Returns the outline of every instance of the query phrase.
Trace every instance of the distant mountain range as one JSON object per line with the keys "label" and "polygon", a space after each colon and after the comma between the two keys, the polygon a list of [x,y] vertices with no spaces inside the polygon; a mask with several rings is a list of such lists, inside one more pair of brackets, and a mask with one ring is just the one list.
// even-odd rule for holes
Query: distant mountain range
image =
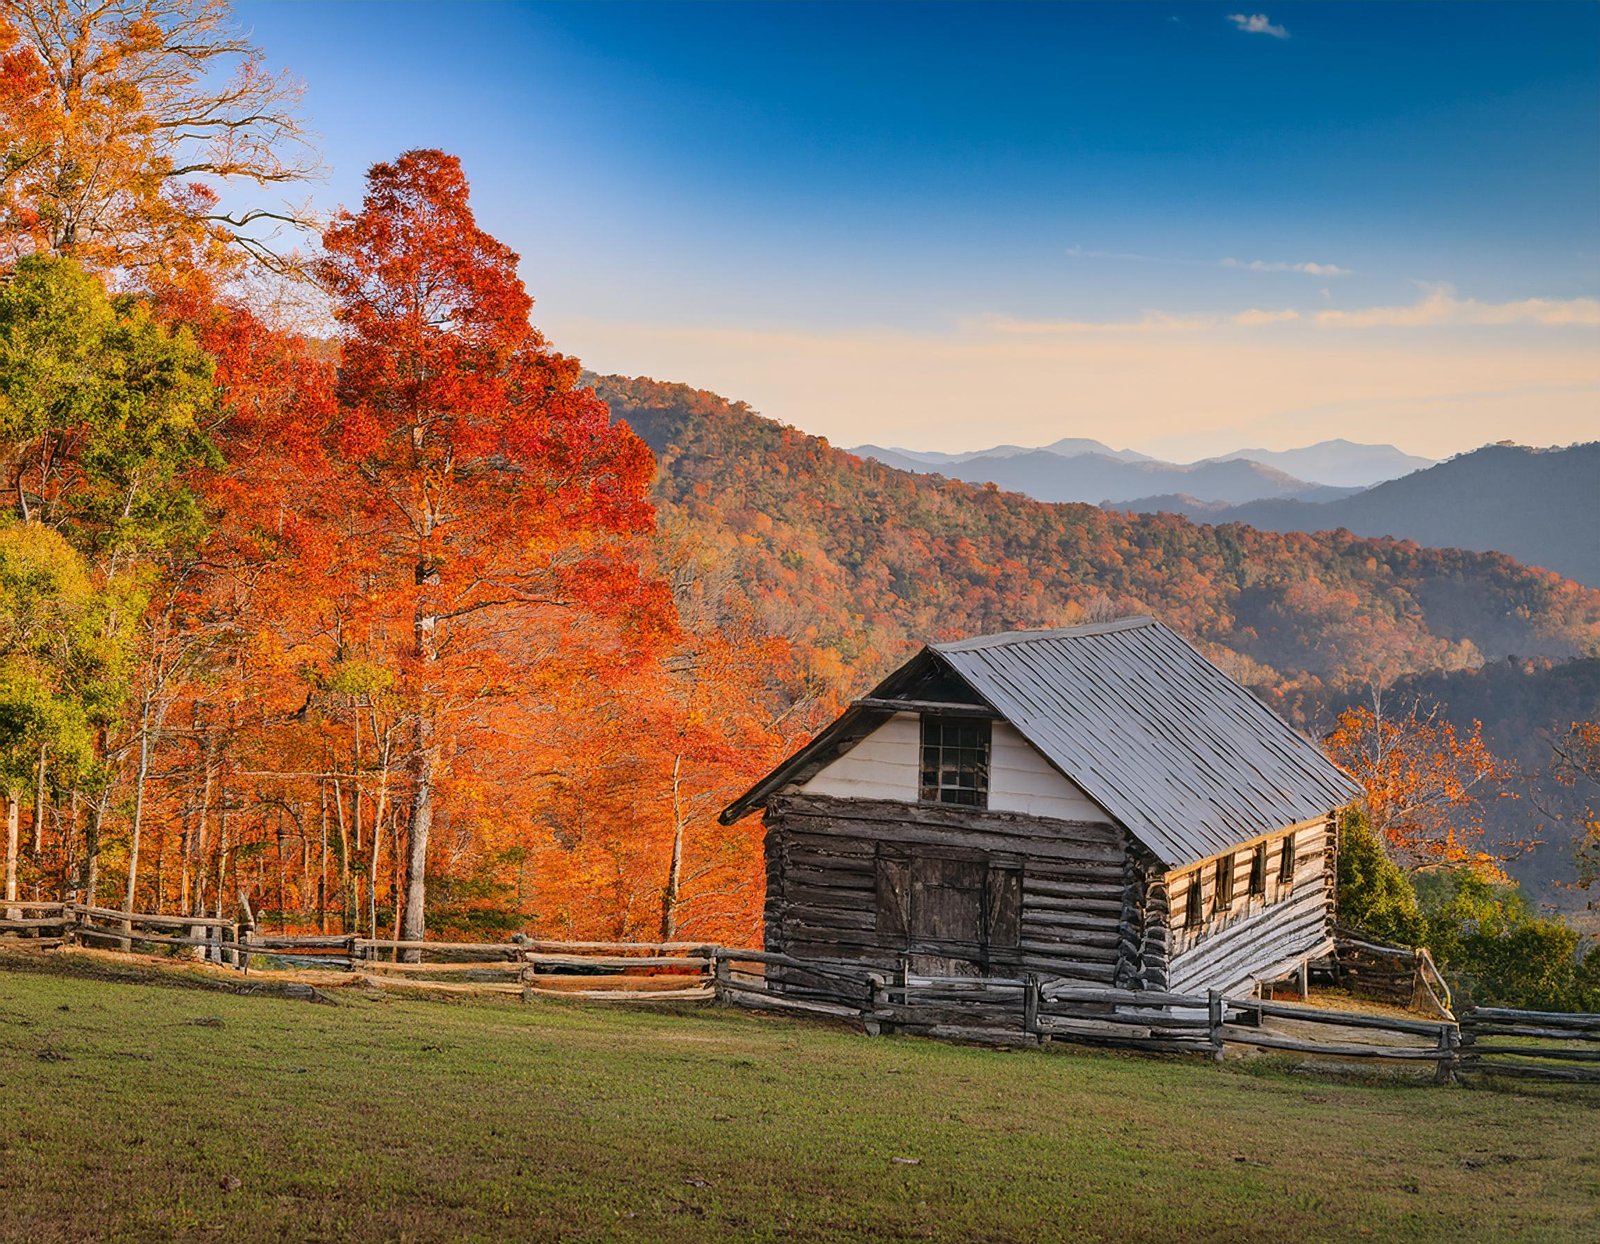
{"label": "distant mountain range", "polygon": [[1266,498],[1313,502],[1334,501],[1378,481],[1433,464],[1387,445],[1363,445],[1339,439],[1288,451],[1247,450],[1190,464],[1166,462],[1129,450],[1117,450],[1089,438],[1067,438],[1039,448],[1006,445],[964,453],[938,453],[865,445],[849,451],[899,469],[938,474],[972,483],[988,483],[1041,500],[1055,502],[1120,503],[1154,495],[1179,494],[1205,502],[1235,505]]}
{"label": "distant mountain range", "polygon": [[1210,524],[1243,523],[1261,530],[1317,532],[1344,529],[1361,536],[1391,536],[1429,546],[1505,553],[1526,564],[1544,567],[1590,586],[1600,586],[1600,441],[1563,448],[1537,449],[1504,443],[1485,447],[1341,499],[1314,501],[1280,498],[1229,505],[1191,495],[1165,495],[1115,502],[1112,508],[1140,513],[1174,513]]}

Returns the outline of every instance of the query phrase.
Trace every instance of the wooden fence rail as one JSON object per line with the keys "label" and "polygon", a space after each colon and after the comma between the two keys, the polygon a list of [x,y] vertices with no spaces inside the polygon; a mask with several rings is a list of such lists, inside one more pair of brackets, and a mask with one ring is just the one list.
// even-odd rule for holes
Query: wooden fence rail
{"label": "wooden fence rail", "polygon": [[522,938],[500,943],[461,943],[266,933],[220,917],[151,915],[75,903],[0,902],[0,938],[19,938],[41,947],[64,945],[177,947],[245,972],[263,960],[418,982],[425,976],[522,992],[524,997],[556,996],[632,1002],[713,999],[726,1004],[851,1020],[871,1032],[902,1032],[1003,1044],[1062,1042],[1221,1057],[1227,1045],[1320,1056],[1433,1064],[1437,1083],[1460,1076],[1502,1076],[1600,1084],[1600,1016],[1479,1007],[1454,1020],[1445,983],[1427,954],[1350,940],[1343,953],[1352,973],[1444,1014],[1434,1020],[1327,1009],[1259,999],[1116,989],[1072,979],[935,977],[841,961],[800,959],[767,951],[684,942],[564,942]]}
{"label": "wooden fence rail", "polygon": [[1600,1014],[1545,1012],[1486,1007],[1469,1009],[1461,1018],[1461,1071],[1464,1076],[1497,1076],[1579,1083],[1600,1083]]}

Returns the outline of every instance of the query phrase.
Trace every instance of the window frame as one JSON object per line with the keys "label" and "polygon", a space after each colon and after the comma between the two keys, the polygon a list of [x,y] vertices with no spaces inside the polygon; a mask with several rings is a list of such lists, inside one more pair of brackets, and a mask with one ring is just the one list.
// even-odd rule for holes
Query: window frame
{"label": "window frame", "polygon": [[1231,910],[1235,897],[1234,874],[1236,866],[1236,852],[1230,852],[1214,861],[1214,908],[1219,911]]}
{"label": "window frame", "polygon": [[1198,928],[1203,926],[1205,918],[1203,885],[1204,877],[1204,869],[1196,869],[1189,875],[1189,885],[1184,912],[1185,928]]}
{"label": "window frame", "polygon": [[[990,718],[979,716],[958,716],[926,713],[921,715],[919,754],[918,803],[988,810],[993,747],[993,723]],[[945,776],[953,771],[960,778],[970,770],[974,779],[972,786],[945,785]],[[969,743],[959,737],[962,731],[972,731],[973,737]],[[947,794],[964,794],[970,792],[972,798],[946,798]],[[955,753],[955,764],[946,761],[947,753]],[[950,733],[957,734],[956,742],[949,742]]]}
{"label": "window frame", "polygon": [[1267,888],[1268,844],[1263,840],[1252,850],[1251,869],[1248,886],[1248,895],[1253,898],[1266,896]]}
{"label": "window frame", "polygon": [[1278,870],[1278,880],[1280,885],[1292,885],[1297,868],[1296,849],[1296,835],[1292,832],[1284,837],[1280,846]]}

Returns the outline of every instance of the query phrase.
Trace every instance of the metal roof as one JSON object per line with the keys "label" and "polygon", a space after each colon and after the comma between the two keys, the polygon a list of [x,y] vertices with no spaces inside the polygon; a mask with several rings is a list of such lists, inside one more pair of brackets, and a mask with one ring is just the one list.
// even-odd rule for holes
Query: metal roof
{"label": "metal roof", "polygon": [[1169,868],[1229,850],[1238,843],[1290,824],[1318,817],[1357,798],[1362,791],[1314,745],[1172,631],[1148,616],[1059,630],[1011,632],[929,647],[1054,765],[1107,810]]}
{"label": "metal roof", "polygon": [[[1362,789],[1323,756],[1319,749],[1170,630],[1148,616],[1056,630],[1012,632],[928,646],[873,693],[887,696],[913,676],[926,677],[931,662],[947,669],[1107,811],[1167,867],[1180,867],[1289,824],[1316,818],[1359,797]],[[725,824],[752,811],[789,782],[806,779],[887,718],[887,713],[857,705],[722,813]]]}

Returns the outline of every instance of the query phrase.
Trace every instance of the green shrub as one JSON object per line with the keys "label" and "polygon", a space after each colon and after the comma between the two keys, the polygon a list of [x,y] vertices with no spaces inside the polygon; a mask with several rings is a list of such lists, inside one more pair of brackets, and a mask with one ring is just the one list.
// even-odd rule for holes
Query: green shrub
{"label": "green shrub", "polygon": [[1497,1005],[1550,1010],[1583,1010],[1600,1000],[1600,951],[1579,958],[1579,934],[1559,918],[1539,916],[1515,886],[1493,884],[1465,869],[1428,874],[1419,879],[1417,889],[1426,922],[1425,942],[1461,999],[1479,1005]]}
{"label": "green shrub", "polygon": [[1416,893],[1406,874],[1388,857],[1362,811],[1351,807],[1341,817],[1337,872],[1337,902],[1340,923],[1375,941],[1388,945],[1410,947],[1422,944],[1426,930]]}

